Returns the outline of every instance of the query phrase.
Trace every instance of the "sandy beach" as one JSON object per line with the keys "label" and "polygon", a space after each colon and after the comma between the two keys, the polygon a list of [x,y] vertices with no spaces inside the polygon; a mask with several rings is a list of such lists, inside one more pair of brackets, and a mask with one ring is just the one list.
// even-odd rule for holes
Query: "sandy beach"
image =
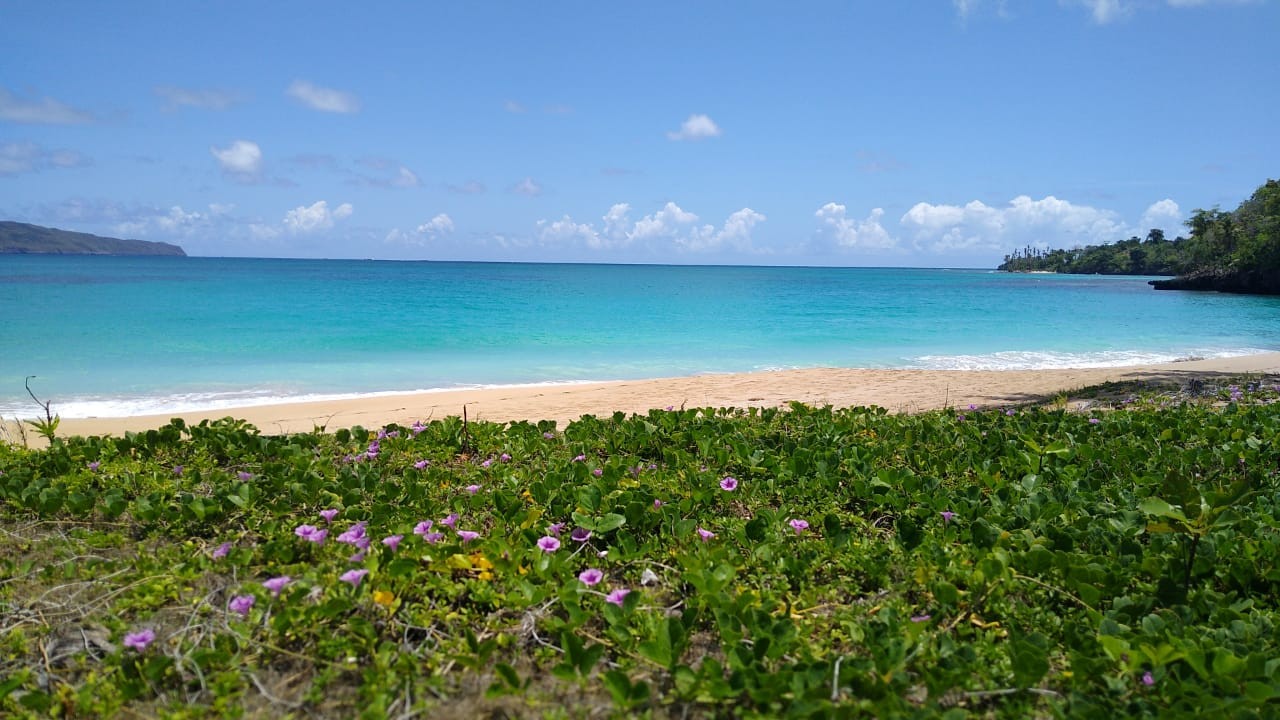
{"label": "sandy beach", "polygon": [[[798,401],[808,404],[842,406],[877,405],[894,412],[917,412],[949,406],[991,406],[1049,399],[1063,392],[1111,381],[1147,379],[1179,382],[1240,374],[1280,374],[1280,352],[1237,357],[1129,367],[1014,371],[958,371],[854,369],[816,369],[713,375],[601,383],[429,392],[346,400],[269,405],[177,414],[190,423],[230,416],[246,420],[268,434],[308,431],[319,426],[329,430],[357,425],[376,427],[391,423],[407,424],[461,414],[465,406],[471,420],[503,421],[552,419],[561,425],[585,415],[607,416],[619,411],[630,414],[669,407],[772,407]],[[58,432],[63,435],[120,435],[129,431],[141,431],[165,425],[175,414],[108,418],[63,419]],[[18,439],[10,417],[4,429],[11,438]]]}

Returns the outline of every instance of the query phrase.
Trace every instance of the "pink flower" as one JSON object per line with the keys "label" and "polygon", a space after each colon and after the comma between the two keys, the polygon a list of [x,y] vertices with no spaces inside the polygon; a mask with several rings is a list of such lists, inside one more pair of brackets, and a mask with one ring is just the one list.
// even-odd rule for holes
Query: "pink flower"
{"label": "pink flower", "polygon": [[609,593],[606,597],[606,602],[611,603],[619,607],[623,606],[625,598],[630,592],[630,590],[626,588],[618,588]]}
{"label": "pink flower", "polygon": [[429,520],[425,520],[418,523],[413,530],[414,534],[421,536],[425,536],[429,532],[433,525],[433,521]]}
{"label": "pink flower", "polygon": [[281,591],[293,579],[289,576],[279,576],[267,580],[262,583],[264,587],[270,591],[274,597],[278,597]]}
{"label": "pink flower", "polygon": [[123,640],[123,645],[140,653],[146,650],[150,643],[154,641],[156,637],[155,631],[149,628],[145,628],[136,632],[126,633]]}
{"label": "pink flower", "polygon": [[328,523],[332,523],[338,514],[339,511],[336,509],[325,509],[327,510],[320,511],[319,515]]}
{"label": "pink flower", "polygon": [[654,499],[653,503],[653,507],[656,509],[661,508],[664,503],[659,499]]}
{"label": "pink flower", "polygon": [[728,475],[720,481],[720,486],[722,490],[729,492],[736,490],[739,484],[737,479]]}
{"label": "pink flower", "polygon": [[593,476],[597,477],[601,477],[604,471],[600,468],[596,468],[592,470],[592,472]]}
{"label": "pink flower", "polygon": [[473,495],[477,493],[481,488],[481,486],[477,484],[473,484],[466,487],[465,489],[469,494]]}
{"label": "pink flower", "polygon": [[228,604],[228,609],[246,618],[255,602],[255,598],[251,595],[241,595],[231,598]]}
{"label": "pink flower", "polygon": [[573,462],[582,462],[586,460],[586,458],[585,454],[579,454],[573,458]]}
{"label": "pink flower", "polygon": [[793,530],[798,535],[805,531],[809,528],[809,523],[802,519],[791,519],[788,523]]}
{"label": "pink flower", "polygon": [[366,569],[352,569],[342,574],[339,579],[352,585],[352,587],[358,587],[363,579],[370,572]]}
{"label": "pink flower", "polygon": [[382,539],[382,544],[388,547],[393,551],[397,550],[400,543],[403,539],[403,535],[397,534],[388,536]]}
{"label": "pink flower", "polygon": [[588,587],[596,585],[603,580],[604,575],[602,571],[598,569],[592,568],[583,571],[578,577],[581,582]]}
{"label": "pink flower", "polygon": [[211,555],[213,559],[221,559],[228,555],[233,545],[230,541],[221,544],[213,550]]}
{"label": "pink flower", "polygon": [[710,531],[700,527],[698,527],[697,530],[698,535],[700,536],[703,542],[705,542],[715,537],[714,533]]}
{"label": "pink flower", "polygon": [[481,535],[477,532],[464,530],[459,530],[456,534],[461,539],[464,544],[471,541],[478,539]]}
{"label": "pink flower", "polygon": [[504,463],[509,462],[512,458],[511,454],[505,453],[501,453],[499,460]]}
{"label": "pink flower", "polygon": [[560,541],[556,537],[550,536],[544,536],[537,541],[537,546],[546,553],[550,553],[559,549],[561,545]]}
{"label": "pink flower", "polygon": [[1153,675],[1150,671],[1146,671],[1142,676],[1141,681],[1145,686],[1153,686],[1155,682]]}
{"label": "pink flower", "polygon": [[442,525],[450,528],[454,528],[459,517],[457,513],[454,513],[449,515],[445,518],[440,521],[441,526]]}
{"label": "pink flower", "polygon": [[414,463],[414,468],[420,470],[425,469],[431,462],[425,458]]}

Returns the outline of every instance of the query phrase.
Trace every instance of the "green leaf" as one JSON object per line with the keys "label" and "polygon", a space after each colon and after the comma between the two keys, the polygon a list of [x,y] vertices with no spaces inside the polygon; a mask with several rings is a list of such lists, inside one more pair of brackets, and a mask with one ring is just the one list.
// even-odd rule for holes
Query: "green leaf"
{"label": "green leaf", "polygon": [[1187,518],[1183,512],[1162,499],[1155,497],[1150,497],[1143,500],[1139,503],[1139,509],[1148,514],[1160,517],[1169,518],[1183,522],[1187,522]]}
{"label": "green leaf", "polygon": [[1019,688],[1034,687],[1049,670],[1047,639],[1038,633],[1034,633],[1027,637],[1015,637],[1010,644],[1010,656],[1016,684]]}

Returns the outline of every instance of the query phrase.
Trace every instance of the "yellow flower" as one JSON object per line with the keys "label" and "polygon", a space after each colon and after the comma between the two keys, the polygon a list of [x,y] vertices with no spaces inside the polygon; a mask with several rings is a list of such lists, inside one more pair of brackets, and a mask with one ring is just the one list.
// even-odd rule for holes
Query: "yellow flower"
{"label": "yellow flower", "polygon": [[395,596],[389,592],[381,590],[376,590],[373,594],[373,602],[386,608],[390,608],[395,601]]}

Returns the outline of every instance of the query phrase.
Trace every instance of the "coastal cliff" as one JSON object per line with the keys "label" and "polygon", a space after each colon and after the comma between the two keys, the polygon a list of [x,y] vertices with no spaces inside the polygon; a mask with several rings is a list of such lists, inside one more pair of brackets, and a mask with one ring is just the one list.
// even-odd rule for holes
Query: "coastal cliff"
{"label": "coastal cliff", "polygon": [[181,247],[168,243],[104,237],[86,233],[75,232],[10,221],[0,221],[0,254],[50,254],[107,255],[186,256],[185,251]]}

